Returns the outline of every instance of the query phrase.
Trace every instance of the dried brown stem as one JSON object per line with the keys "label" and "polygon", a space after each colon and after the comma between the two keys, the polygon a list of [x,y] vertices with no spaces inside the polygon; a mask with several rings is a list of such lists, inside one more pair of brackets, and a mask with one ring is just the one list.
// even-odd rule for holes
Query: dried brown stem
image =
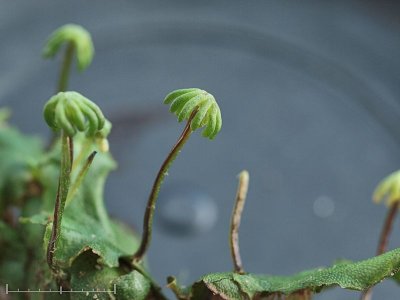
{"label": "dried brown stem", "polygon": [[230,232],[230,246],[231,254],[234,266],[234,271],[241,274],[245,272],[244,271],[240,254],[239,241],[239,236],[238,232],[240,227],[241,217],[245,202],[248,189],[249,180],[249,176],[248,172],[244,170],[238,176],[239,180],[235,204],[232,215],[231,219]]}

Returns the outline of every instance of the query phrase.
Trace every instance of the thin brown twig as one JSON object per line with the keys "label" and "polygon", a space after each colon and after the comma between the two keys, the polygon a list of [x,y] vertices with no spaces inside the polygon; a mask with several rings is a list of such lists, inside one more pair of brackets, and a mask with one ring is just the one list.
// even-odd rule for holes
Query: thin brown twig
{"label": "thin brown twig", "polygon": [[232,215],[231,219],[230,232],[230,246],[231,254],[234,266],[234,271],[243,275],[244,271],[240,254],[239,241],[239,235],[238,231],[240,226],[241,218],[247,194],[249,182],[249,173],[245,170],[238,175],[239,180],[235,204]]}

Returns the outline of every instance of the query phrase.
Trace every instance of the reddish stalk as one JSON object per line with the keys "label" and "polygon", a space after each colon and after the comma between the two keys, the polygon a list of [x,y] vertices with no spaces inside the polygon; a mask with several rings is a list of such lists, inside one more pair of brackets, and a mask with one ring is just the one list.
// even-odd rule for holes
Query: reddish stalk
{"label": "reddish stalk", "polygon": [[380,238],[377,250],[377,255],[383,254],[386,251],[390,234],[392,230],[392,228],[397,212],[400,203],[396,200],[390,207],[385,220],[383,228],[381,232]]}
{"label": "reddish stalk", "polygon": [[54,254],[57,248],[57,244],[60,236],[61,228],[61,223],[65,206],[66,201],[69,189],[70,181],[70,177],[72,162],[72,151],[71,147],[73,147],[72,138],[66,135],[65,132],[62,132],[62,143],[60,173],[54,210],[52,230],[47,249],[47,262],[50,268],[53,270],[55,269],[53,261],[54,259]]}
{"label": "reddish stalk", "polygon": [[143,230],[141,243],[138,249],[132,258],[133,266],[139,262],[141,262],[144,256],[148,249],[150,242],[152,234],[152,226],[155,207],[159,192],[165,176],[170,166],[190,136],[192,132],[190,124],[197,112],[197,109],[193,111],[193,112],[187,122],[185,128],[163,163],[157,175],[152,188],[148,201],[144,217],[143,226]]}

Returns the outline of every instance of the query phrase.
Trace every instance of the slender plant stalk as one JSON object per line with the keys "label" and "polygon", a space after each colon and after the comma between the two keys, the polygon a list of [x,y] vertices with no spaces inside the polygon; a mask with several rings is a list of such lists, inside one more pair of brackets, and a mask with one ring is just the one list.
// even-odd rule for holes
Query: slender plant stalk
{"label": "slender plant stalk", "polygon": [[68,206],[71,201],[74,197],[76,193],[81,185],[84,178],[85,178],[88,171],[97,153],[96,151],[93,151],[87,159],[85,164],[82,167],[80,171],[75,179],[71,185],[70,191],[69,191],[66,202],[66,206]]}
{"label": "slender plant stalk", "polygon": [[54,254],[57,248],[57,244],[60,236],[61,228],[61,223],[70,184],[71,162],[72,157],[71,153],[71,144],[72,146],[71,138],[67,136],[65,132],[62,132],[62,153],[59,180],[55,204],[52,230],[47,250],[47,263],[49,264],[50,268],[54,270],[54,266],[53,262],[54,258]]}
{"label": "slender plant stalk", "polygon": [[[390,234],[392,230],[393,224],[395,220],[399,206],[400,202],[399,201],[395,201],[390,206],[381,232],[379,241],[376,253],[376,255],[380,255],[386,252]],[[360,300],[370,300],[372,297],[372,288],[369,288],[369,289],[362,293]]]}
{"label": "slender plant stalk", "polygon": [[248,172],[244,170],[238,176],[239,181],[236,196],[236,200],[231,219],[230,230],[230,248],[235,272],[243,275],[244,271],[240,254],[239,241],[239,235],[238,231],[240,226],[241,218],[247,194],[249,182],[249,176]]}
{"label": "slender plant stalk", "polygon": [[190,124],[193,118],[197,112],[197,110],[194,110],[187,122],[185,127],[181,135],[163,163],[157,175],[152,188],[148,201],[144,217],[143,226],[143,230],[141,243],[137,251],[133,256],[132,260],[133,264],[136,264],[142,260],[149,246],[152,234],[152,226],[155,207],[159,192],[165,176],[167,173],[170,166],[176,158],[179,153],[190,136],[192,132]]}
{"label": "slender plant stalk", "polygon": [[72,165],[74,160],[74,144],[73,139],[72,137],[68,137],[68,143],[69,157],[69,161],[71,165],[70,166],[70,173],[72,169]]}
{"label": "slender plant stalk", "polygon": [[392,227],[396,217],[399,206],[400,203],[397,201],[392,204],[391,205],[389,209],[382,229],[378,246],[376,255],[384,254],[382,253],[386,252],[386,251],[390,234],[392,230]]}
{"label": "slender plant stalk", "polygon": [[62,65],[60,71],[60,72],[57,91],[58,92],[66,91],[68,86],[70,70],[71,68],[74,51],[74,44],[70,42],[71,43],[68,43],[66,47]]}
{"label": "slender plant stalk", "polygon": [[[73,43],[68,43],[65,52],[59,75],[58,83],[57,88],[57,92],[62,92],[67,90],[69,79],[70,70],[71,68],[74,51],[74,47]],[[47,144],[47,149],[49,149],[54,145],[57,140],[57,135],[54,131],[51,137],[48,146]],[[71,151],[73,155],[73,148],[71,148]]]}

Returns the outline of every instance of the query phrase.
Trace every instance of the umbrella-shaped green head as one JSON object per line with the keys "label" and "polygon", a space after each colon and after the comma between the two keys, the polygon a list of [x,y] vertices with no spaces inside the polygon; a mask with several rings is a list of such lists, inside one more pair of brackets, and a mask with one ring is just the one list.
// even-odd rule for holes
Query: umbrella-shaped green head
{"label": "umbrella-shaped green head", "polygon": [[72,24],[68,24],[59,28],[52,33],[48,39],[43,50],[43,55],[47,58],[51,58],[55,56],[59,50],[61,46],[65,43],[72,43],[74,47],[76,52],[77,62],[78,69],[82,71],[87,68],[90,64],[93,58],[94,54],[94,48],[90,34],[86,29],[79,25]]}
{"label": "umbrella-shaped green head", "polygon": [[100,108],[93,102],[77,92],[68,91],[66,92],[59,92],[48,100],[44,107],[44,118],[49,127],[55,130],[64,130],[68,136],[73,136],[78,132],[85,132],[88,137],[95,137],[105,127],[106,120]]}
{"label": "umbrella-shaped green head", "polygon": [[187,89],[181,89],[173,91],[167,95],[164,101],[165,104],[170,104],[170,111],[178,117],[178,121],[188,120],[194,111],[197,111],[190,124],[192,131],[202,127],[205,127],[201,135],[210,139],[214,139],[221,129],[222,123],[222,119],[220,109],[213,95],[203,90],[196,88],[189,88]]}

